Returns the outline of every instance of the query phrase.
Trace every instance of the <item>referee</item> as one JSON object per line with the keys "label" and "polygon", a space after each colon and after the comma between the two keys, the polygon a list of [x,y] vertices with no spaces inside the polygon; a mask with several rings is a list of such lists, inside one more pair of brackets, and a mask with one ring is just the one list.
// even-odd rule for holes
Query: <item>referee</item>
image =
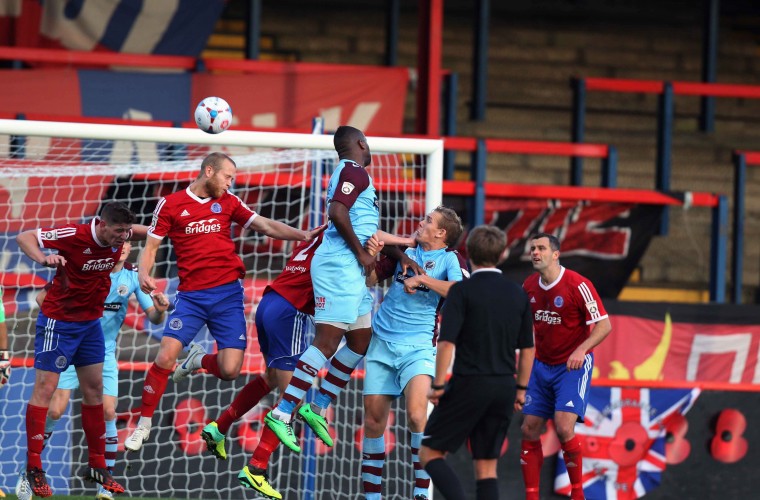
{"label": "referee", "polygon": [[[474,461],[478,500],[498,499],[497,462],[513,412],[522,408],[534,354],[532,315],[527,296],[519,284],[507,280],[496,267],[506,247],[506,237],[503,231],[493,226],[482,225],[473,229],[465,244],[472,267],[471,279],[454,284],[450,290],[442,311],[442,319],[436,357],[436,373],[428,399],[436,406],[427,422],[420,452],[420,460],[438,490],[448,500],[466,500],[460,480],[445,460],[446,453],[456,451],[469,437]],[[456,350],[451,380],[444,387],[448,368]],[[519,366],[516,371],[516,349],[520,349]]]}

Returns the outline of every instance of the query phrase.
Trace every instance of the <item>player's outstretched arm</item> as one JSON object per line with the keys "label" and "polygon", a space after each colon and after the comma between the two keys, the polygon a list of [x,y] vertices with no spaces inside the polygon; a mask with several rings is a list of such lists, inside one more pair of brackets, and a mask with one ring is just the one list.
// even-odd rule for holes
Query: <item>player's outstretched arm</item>
{"label": "player's outstretched arm", "polygon": [[153,302],[153,306],[148,308],[145,312],[150,322],[154,324],[161,324],[164,320],[166,312],[169,306],[169,301],[167,296],[163,293],[154,291],[151,295],[151,298]]}
{"label": "player's outstretched arm", "polygon": [[309,231],[304,231],[290,226],[281,222],[261,216],[257,216],[250,225],[249,228],[276,239],[295,241],[307,241],[315,238],[318,234],[324,230],[326,226],[321,226]]}
{"label": "player's outstretched arm", "polygon": [[382,242],[386,245],[395,245],[406,246],[411,248],[416,247],[416,240],[413,236],[405,237],[394,235],[381,230],[378,230],[376,233],[378,240]]}
{"label": "player's outstretched arm", "polygon": [[438,293],[441,297],[446,298],[450,289],[457,281],[440,280],[433,278],[425,274],[420,274],[407,278],[404,282],[404,291],[407,293],[412,294],[416,293],[418,287],[421,285],[426,287],[434,292]]}
{"label": "player's outstretched arm", "polygon": [[144,292],[149,294],[156,289],[156,285],[155,280],[150,276],[155,262],[156,256],[161,240],[157,238],[151,237],[148,238],[140,256],[138,270],[138,278],[141,290]]}
{"label": "player's outstretched arm", "polygon": [[66,266],[66,258],[57,254],[51,254],[47,255],[41,251],[37,237],[37,229],[22,232],[15,238],[20,249],[32,260],[46,267],[56,267],[60,265]]}
{"label": "player's outstretched arm", "polygon": [[138,224],[132,224],[132,234],[129,239],[132,241],[142,241],[146,240],[149,227],[144,225]]}

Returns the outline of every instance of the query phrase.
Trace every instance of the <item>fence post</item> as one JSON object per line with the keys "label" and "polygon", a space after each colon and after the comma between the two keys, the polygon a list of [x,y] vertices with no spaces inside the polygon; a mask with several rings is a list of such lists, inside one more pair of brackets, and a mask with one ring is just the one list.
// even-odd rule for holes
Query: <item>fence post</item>
{"label": "fence post", "polygon": [[610,145],[608,147],[608,156],[602,160],[602,173],[601,186],[607,188],[615,188],[617,185],[617,164],[618,156],[616,148]]}
{"label": "fence post", "polygon": [[398,46],[399,30],[400,8],[400,0],[388,0],[387,14],[386,19],[386,42],[385,65],[391,67],[397,65],[398,59]]}
{"label": "fence post", "polygon": [[485,219],[485,186],[484,186],[486,175],[486,157],[487,153],[485,139],[478,139],[475,152],[473,153],[472,170],[472,177],[475,183],[475,193],[473,199],[472,214],[470,218],[471,227],[483,224]]}
{"label": "fence post", "polygon": [[718,195],[718,205],[712,208],[711,242],[710,263],[710,302],[725,303],[726,287],[727,246],[728,218],[728,201],[726,195]]}
{"label": "fence post", "polygon": [[[571,129],[572,142],[577,143],[583,143],[584,139],[586,104],[586,80],[582,78],[574,78],[570,81],[573,92],[572,131]],[[582,185],[583,167],[583,158],[575,156],[571,158],[571,177],[570,181],[571,185],[576,186]]]}
{"label": "fence post", "polygon": [[470,113],[470,119],[474,121],[481,121],[485,119],[486,105],[488,56],[489,34],[490,0],[477,0],[473,37],[474,42],[473,47],[472,95]]}
{"label": "fence post", "polygon": [[[16,135],[10,137],[9,142],[9,157],[15,159],[24,159],[26,155],[26,140],[27,140],[25,136],[14,136]],[[20,120],[25,120],[26,118],[25,113],[19,113],[15,115],[15,119]]]}
{"label": "fence post", "polygon": [[[670,192],[672,145],[672,132],[674,116],[674,96],[672,83],[664,81],[662,93],[659,97],[658,110],[657,148],[656,171],[656,189],[662,192]],[[669,211],[668,207],[664,207],[660,225],[659,235],[667,235],[669,227]]]}
{"label": "fence post", "polygon": [[[458,83],[458,74],[453,72],[445,75],[444,92],[443,101],[444,99],[444,107],[443,111],[444,115],[443,135],[451,137],[457,135],[457,105]],[[444,178],[450,180],[454,178],[455,172],[455,151],[449,150],[444,150]]]}
{"label": "fence post", "polygon": [[[702,59],[702,82],[709,83],[714,83],[716,80],[717,68],[717,59],[719,31],[720,0],[708,0],[706,4],[705,20],[703,32]],[[715,110],[715,97],[709,96],[705,96],[701,99],[700,128],[703,132],[714,132]]]}
{"label": "fence post", "polygon": [[741,304],[743,300],[742,293],[744,230],[745,198],[746,166],[746,159],[743,153],[733,152],[734,174],[734,184],[733,188],[734,202],[733,208],[732,247],[732,285],[733,291],[732,296],[734,304]]}
{"label": "fence post", "polygon": [[246,34],[246,58],[249,60],[258,60],[260,57],[260,46],[262,18],[262,0],[251,0],[248,2],[248,28]]}

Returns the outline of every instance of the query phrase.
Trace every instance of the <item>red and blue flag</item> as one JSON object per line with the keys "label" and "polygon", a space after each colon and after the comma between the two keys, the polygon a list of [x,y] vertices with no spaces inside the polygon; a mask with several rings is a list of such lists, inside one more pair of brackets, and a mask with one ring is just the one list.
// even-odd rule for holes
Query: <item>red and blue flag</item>
{"label": "red and blue flag", "polygon": [[[604,387],[592,387],[584,423],[576,425],[576,434],[581,440],[583,452],[583,477],[584,493],[587,499],[626,500],[639,498],[659,485],[669,457],[674,455],[666,438],[684,427],[684,415],[692,406],[700,393],[700,389],[659,389]],[[555,477],[555,491],[559,494],[569,495],[571,489],[565,463],[560,452]]]}

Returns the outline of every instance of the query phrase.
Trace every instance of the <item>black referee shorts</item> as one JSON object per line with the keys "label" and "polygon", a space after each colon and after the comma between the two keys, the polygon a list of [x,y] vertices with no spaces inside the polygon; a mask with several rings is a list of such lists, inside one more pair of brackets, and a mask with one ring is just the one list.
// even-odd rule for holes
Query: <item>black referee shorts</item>
{"label": "black referee shorts", "polygon": [[437,451],[454,452],[469,438],[473,459],[498,459],[512,416],[515,397],[515,376],[453,376],[438,404],[429,417],[424,433],[422,444]]}

